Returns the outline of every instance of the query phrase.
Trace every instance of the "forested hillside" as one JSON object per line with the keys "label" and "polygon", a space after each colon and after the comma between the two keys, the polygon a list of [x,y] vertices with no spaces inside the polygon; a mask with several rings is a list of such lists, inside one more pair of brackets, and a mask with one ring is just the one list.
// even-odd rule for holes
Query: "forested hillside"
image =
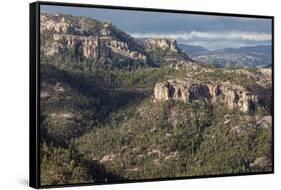
{"label": "forested hillside", "polygon": [[271,68],[221,68],[197,63],[179,48],[176,41],[171,39],[147,39],[143,41],[134,38],[110,23],[96,20],[86,17],[78,17],[67,15],[41,13],[41,61],[40,65],[41,81],[40,103],[41,107],[41,185],[50,185],[97,182],[101,183],[128,180],[151,179],[174,177],[231,174],[272,171],[272,93]]}

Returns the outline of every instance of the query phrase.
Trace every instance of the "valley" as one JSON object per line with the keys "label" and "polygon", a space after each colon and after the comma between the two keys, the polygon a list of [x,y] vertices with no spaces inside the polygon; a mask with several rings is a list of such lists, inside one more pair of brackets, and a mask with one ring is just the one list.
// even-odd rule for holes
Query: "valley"
{"label": "valley", "polygon": [[101,21],[86,17],[79,17],[70,15],[41,13],[41,51],[40,64],[41,84],[40,101],[41,113],[40,117],[41,127],[41,185],[54,184],[87,183],[92,182],[101,183],[121,181],[209,175],[237,174],[272,171],[272,69],[261,67],[224,67],[201,63],[180,49],[176,40],[156,38],[142,40],[132,37],[108,21]]}

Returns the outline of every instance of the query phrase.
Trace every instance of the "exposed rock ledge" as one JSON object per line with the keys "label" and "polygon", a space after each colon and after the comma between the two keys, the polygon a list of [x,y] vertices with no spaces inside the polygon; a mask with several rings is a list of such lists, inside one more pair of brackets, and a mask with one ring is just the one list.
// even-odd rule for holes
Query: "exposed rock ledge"
{"label": "exposed rock ledge", "polygon": [[235,85],[228,83],[222,83],[218,84],[214,82],[204,82],[191,78],[186,78],[182,79],[173,79],[162,82],[155,85],[154,92],[154,102],[161,101],[167,101],[171,99],[176,100],[182,101],[186,103],[191,102],[195,100],[204,98],[216,103],[223,103],[227,108],[232,110],[234,109],[238,109],[243,112],[247,112],[253,109],[257,106],[257,96],[251,93],[244,88],[240,86]]}
{"label": "exposed rock ledge", "polygon": [[179,51],[178,50],[177,45],[177,43],[175,39],[165,38],[150,38],[146,40],[145,41],[146,46],[150,48],[151,49],[155,49],[159,48],[165,50],[169,50],[175,52]]}

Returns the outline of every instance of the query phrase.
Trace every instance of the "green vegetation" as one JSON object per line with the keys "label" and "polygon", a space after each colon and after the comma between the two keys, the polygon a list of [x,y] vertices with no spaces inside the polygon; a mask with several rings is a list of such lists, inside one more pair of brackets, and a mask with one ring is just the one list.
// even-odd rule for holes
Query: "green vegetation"
{"label": "green vegetation", "polygon": [[231,72],[226,73],[224,72],[220,69],[215,68],[214,71],[215,72],[208,72],[196,74],[198,75],[196,76],[204,80],[219,81],[220,81],[224,82],[229,81],[235,84],[240,86],[247,87],[247,86],[255,83],[255,80],[250,78],[245,74],[241,73],[236,73],[234,69],[230,69],[229,71]]}
{"label": "green vegetation", "polygon": [[[184,72],[161,68],[136,69],[131,71],[119,70],[98,70],[86,71],[82,74],[80,70],[66,70],[47,64],[41,64],[42,79],[46,84],[41,89],[47,89],[51,96],[41,101],[42,111],[41,121],[42,143],[42,184],[57,184],[98,181],[103,182],[110,180],[159,178],[160,177],[190,176],[220,174],[228,174],[261,171],[271,171],[271,166],[255,167],[250,166],[256,159],[265,156],[269,159],[271,155],[271,125],[266,128],[259,127],[254,121],[241,122],[241,127],[250,125],[239,135],[234,132],[232,127],[225,123],[227,114],[235,124],[241,117],[248,116],[237,111],[230,111],[218,105],[214,107],[210,102],[202,100],[188,104],[172,101],[161,103],[153,103],[151,98],[154,84],[159,81],[184,74]],[[55,85],[59,80],[63,85],[65,92],[61,93],[50,90],[50,86]],[[257,117],[262,117],[271,113],[265,110],[254,115]],[[60,114],[65,112],[73,114],[66,118]],[[56,174],[51,178],[50,172]],[[89,166],[94,163],[95,167]]]}
{"label": "green vegetation", "polygon": [[44,144],[41,148],[41,156],[42,154],[41,163],[41,185],[58,184],[80,183],[87,182],[93,182],[90,175],[88,174],[87,169],[83,166],[83,162],[77,156],[74,152],[68,149],[58,148],[50,148]]}
{"label": "green vegetation", "polygon": [[84,159],[82,155],[81,155],[76,151],[72,149],[68,148],[69,149],[58,147],[50,147],[46,144],[42,144],[41,149],[41,185],[56,185],[65,184],[86,183],[97,182],[102,183],[108,180],[113,181],[120,181],[123,179],[111,173],[111,171],[107,171],[102,165],[94,161]]}
{"label": "green vegetation", "polygon": [[[85,17],[74,17],[70,15],[62,15],[58,16],[49,15],[54,19],[64,20],[74,26],[68,33],[76,36],[95,36],[110,32],[110,39],[120,42],[117,49],[124,46],[123,54],[128,52],[135,56],[133,50],[146,57],[145,62],[137,59],[128,59],[120,54],[112,52],[107,56],[107,49],[103,52],[106,56],[101,57],[89,58],[82,53],[80,42],[63,50],[59,56],[48,56],[43,50],[49,49],[58,50],[49,44],[54,42],[53,35],[55,31],[44,32],[40,39],[42,47],[40,69],[40,109],[41,137],[40,148],[41,185],[48,185],[117,181],[156,178],[246,173],[253,172],[269,172],[273,170],[271,161],[272,153],[272,86],[269,80],[256,69],[245,69],[241,70],[232,68],[224,69],[194,63],[176,68],[171,68],[171,63],[177,63],[182,60],[187,60],[181,64],[192,62],[183,52],[158,49],[149,49],[140,41],[131,37],[113,25]],[[163,102],[154,100],[153,95],[155,84],[170,79],[180,79],[188,75],[186,82],[192,77],[189,90],[192,91],[193,81],[215,82],[219,84],[225,82],[244,87],[246,92],[255,95],[251,100],[256,98],[259,106],[248,113],[243,113],[236,109],[227,109],[223,99],[227,93],[222,94],[219,88],[213,89],[208,87],[208,92],[212,90],[216,100],[211,102],[209,94],[186,103],[171,100]],[[238,101],[236,96],[243,95],[242,92],[230,92],[231,100]],[[203,88],[198,88],[196,92],[200,95],[206,92]],[[248,95],[241,101],[247,101]],[[64,46],[65,41],[58,44]],[[81,26],[80,20],[83,24],[83,30]],[[99,50],[104,47],[100,45]],[[105,27],[109,30],[104,31]]]}
{"label": "green vegetation", "polygon": [[156,65],[165,66],[169,64],[171,60],[179,60],[187,58],[187,55],[179,49],[178,48],[178,52],[174,52],[169,50],[170,49],[162,49],[159,47],[154,48],[156,49],[150,50],[146,50],[146,52],[149,57]]}
{"label": "green vegetation", "polygon": [[[148,98],[140,104],[121,111],[112,115],[110,122],[79,138],[74,141],[74,147],[88,159],[92,159],[93,151],[95,159],[102,159],[104,155],[113,155],[114,159],[103,163],[105,167],[119,176],[129,179],[140,179],[166,177],[204,175],[242,173],[255,171],[248,165],[259,157],[264,155],[271,156],[270,128],[266,129],[255,127],[250,127],[241,135],[236,135],[231,131],[231,127],[224,124],[225,119],[223,114],[229,114],[229,111],[223,110],[215,110],[204,102],[198,102],[193,105],[185,105],[171,101],[166,103],[155,105]],[[230,116],[239,118],[236,112]],[[266,171],[271,169],[263,168],[257,171]],[[132,115],[132,110],[136,110]],[[180,115],[174,115],[175,112]]]}

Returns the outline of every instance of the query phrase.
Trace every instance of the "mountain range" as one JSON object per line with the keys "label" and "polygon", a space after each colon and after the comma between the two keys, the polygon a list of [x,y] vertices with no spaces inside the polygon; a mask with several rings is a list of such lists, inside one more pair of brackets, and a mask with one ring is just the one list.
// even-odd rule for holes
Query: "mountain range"
{"label": "mountain range", "polygon": [[272,45],[265,45],[249,46],[237,48],[227,48],[219,50],[209,50],[200,46],[195,46],[183,44],[179,44],[179,47],[186,53],[190,55],[192,59],[201,63],[213,65],[219,67],[252,67],[264,67],[272,65]]}

